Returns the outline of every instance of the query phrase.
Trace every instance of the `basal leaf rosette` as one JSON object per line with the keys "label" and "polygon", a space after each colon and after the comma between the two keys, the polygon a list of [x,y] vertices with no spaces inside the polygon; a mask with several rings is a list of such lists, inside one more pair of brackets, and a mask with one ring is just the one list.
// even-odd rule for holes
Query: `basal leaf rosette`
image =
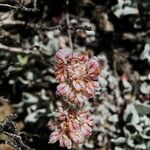
{"label": "basal leaf rosette", "polygon": [[97,83],[97,78],[100,73],[100,69],[97,57],[90,58],[86,55],[78,53],[77,52],[73,53],[72,52],[70,49],[60,49],[56,54],[55,58],[56,62],[55,67],[55,72],[56,78],[59,83],[59,85],[57,87],[57,94],[60,95],[64,96],[66,100],[77,105],[82,106],[83,102],[88,99],[94,97],[96,90],[99,90],[100,88],[98,81]]}

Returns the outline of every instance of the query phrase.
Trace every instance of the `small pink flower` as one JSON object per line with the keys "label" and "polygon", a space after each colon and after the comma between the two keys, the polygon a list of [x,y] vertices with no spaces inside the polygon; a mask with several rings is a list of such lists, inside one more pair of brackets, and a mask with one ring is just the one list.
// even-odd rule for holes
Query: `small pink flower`
{"label": "small pink flower", "polygon": [[75,132],[70,132],[70,136],[73,141],[77,143],[79,143],[84,140],[84,137],[80,131],[77,132],[73,131]]}
{"label": "small pink flower", "polygon": [[68,147],[66,148],[71,149],[72,145],[72,143],[70,139],[65,135],[61,135],[63,136],[59,139],[60,145],[60,147]]}
{"label": "small pink flower", "polygon": [[63,120],[68,114],[68,112],[67,111],[63,111],[65,110],[61,107],[59,107],[57,111],[56,109],[56,118],[59,120]]}
{"label": "small pink flower", "polygon": [[58,140],[60,136],[58,135],[60,134],[58,130],[57,130],[53,132],[52,132],[49,139],[49,143],[54,143]]}
{"label": "small pink flower", "polygon": [[59,140],[60,146],[63,147],[67,147],[69,150],[72,146],[72,143],[81,143],[88,137],[92,134],[92,129],[93,119],[89,116],[89,112],[88,111],[84,111],[80,110],[79,111],[71,110],[65,110],[61,107],[57,109],[56,117],[54,122],[52,123],[56,125],[55,128],[51,128],[51,126],[49,127],[53,130],[55,130],[55,131],[51,133],[49,143],[54,143]]}
{"label": "small pink flower", "polygon": [[81,128],[81,131],[83,135],[89,137],[91,135],[92,129],[87,123],[84,123]]}
{"label": "small pink flower", "polygon": [[59,84],[57,87],[57,92],[55,93],[64,94],[65,94],[69,92],[69,85],[65,84],[67,83],[61,83],[63,84]]}
{"label": "small pink flower", "polygon": [[99,83],[96,81],[98,76],[100,73],[100,69],[97,57],[92,57],[94,58],[89,59],[87,55],[85,55],[78,53],[72,53],[71,50],[67,49],[60,49],[56,54],[56,58],[55,73],[57,81],[60,83],[57,87],[57,91],[56,93],[65,97],[72,103],[72,102],[76,104],[81,106],[85,100],[94,97],[96,90],[99,90],[100,88]]}
{"label": "small pink flower", "polygon": [[99,66],[97,57],[94,57],[90,59],[88,63],[88,72],[89,78],[93,79],[93,80],[97,79],[97,77],[99,74]]}

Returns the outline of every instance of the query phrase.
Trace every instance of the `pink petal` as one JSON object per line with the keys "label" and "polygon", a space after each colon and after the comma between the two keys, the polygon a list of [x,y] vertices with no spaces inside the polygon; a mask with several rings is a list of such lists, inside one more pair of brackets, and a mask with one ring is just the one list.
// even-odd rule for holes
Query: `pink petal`
{"label": "pink petal", "polygon": [[66,94],[69,90],[69,85],[66,84],[66,83],[62,83],[57,86],[57,89],[56,93],[59,94]]}
{"label": "pink petal", "polygon": [[87,118],[89,113],[89,111],[87,110],[83,110],[79,112],[79,116],[83,118]]}
{"label": "pink petal", "polygon": [[79,122],[78,121],[74,119],[74,120],[69,122],[68,125],[69,123],[69,127],[70,131],[74,131],[75,130],[80,129]]}
{"label": "pink petal", "polygon": [[96,90],[100,90],[100,85],[97,81],[93,81],[92,83]]}
{"label": "pink petal", "polygon": [[97,78],[100,73],[99,63],[98,62],[96,57],[94,57],[90,59],[88,63],[88,74],[90,78],[94,80],[97,79]]}
{"label": "pink petal", "polygon": [[70,131],[73,131],[74,129],[73,125],[71,121],[68,122],[70,123],[68,123]]}
{"label": "pink petal", "polygon": [[95,68],[99,67],[98,58],[96,57],[94,57],[89,60],[88,64],[89,70],[91,68]]}
{"label": "pink petal", "polygon": [[86,85],[86,92],[91,95],[95,94],[94,93],[94,88],[92,83],[90,82],[89,81]]}
{"label": "pink petal", "polygon": [[60,106],[56,112],[56,118],[59,120],[63,120],[65,116],[66,117],[68,114],[68,112],[66,111],[61,107]]}
{"label": "pink petal", "polygon": [[85,88],[85,82],[84,82],[81,80],[75,80],[74,82],[73,80],[73,85],[74,87],[77,91],[82,90]]}
{"label": "pink petal", "polygon": [[67,61],[65,59],[68,57],[72,54],[72,51],[69,49],[62,49],[58,50],[55,56],[56,62],[60,63],[64,63]]}
{"label": "pink petal", "polygon": [[65,135],[64,136],[64,145],[69,149],[73,148],[72,147],[72,143],[70,139]]}
{"label": "pink petal", "polygon": [[76,96],[73,100],[76,104],[80,103],[78,98]]}
{"label": "pink petal", "polygon": [[78,91],[82,89],[82,88],[79,82],[75,81],[73,81],[73,85],[76,90]]}
{"label": "pink petal", "polygon": [[86,86],[86,83],[84,81],[80,80],[77,82],[79,82],[83,90]]}
{"label": "pink petal", "polygon": [[64,140],[65,139],[61,136],[59,139],[60,147],[65,147]]}
{"label": "pink petal", "polygon": [[71,132],[70,135],[71,139],[75,142],[80,143],[83,141],[83,137],[81,132],[79,131],[75,132]]}
{"label": "pink petal", "polygon": [[70,94],[68,91],[68,98],[73,100],[75,96],[74,92],[71,91]]}
{"label": "pink petal", "polygon": [[54,143],[59,139],[60,135],[58,134],[61,134],[57,131],[53,131],[55,132],[52,132],[49,139],[49,143]]}
{"label": "pink petal", "polygon": [[91,128],[93,125],[93,121],[91,120],[87,120],[86,122]]}
{"label": "pink petal", "polygon": [[80,129],[79,122],[80,121],[74,120],[72,124],[73,124],[73,127],[75,130]]}
{"label": "pink petal", "polygon": [[90,127],[89,127],[85,122],[81,128],[81,132],[82,132],[84,136],[90,136],[92,132],[92,128]]}
{"label": "pink petal", "polygon": [[89,60],[89,57],[86,55],[82,55],[82,53],[79,57],[79,60],[85,62]]}
{"label": "pink petal", "polygon": [[49,121],[48,124],[49,129],[53,130],[58,127],[58,123],[57,125],[55,121]]}
{"label": "pink petal", "polygon": [[59,78],[59,82],[63,82],[66,81],[66,77],[67,76],[63,75]]}
{"label": "pink petal", "polygon": [[84,122],[87,123],[91,128],[93,125],[93,117],[89,116],[91,117],[88,117],[87,120],[86,118]]}
{"label": "pink petal", "polygon": [[79,103],[83,103],[84,99],[85,101],[84,96],[83,98],[81,94],[77,94],[76,97],[77,95],[77,100]]}

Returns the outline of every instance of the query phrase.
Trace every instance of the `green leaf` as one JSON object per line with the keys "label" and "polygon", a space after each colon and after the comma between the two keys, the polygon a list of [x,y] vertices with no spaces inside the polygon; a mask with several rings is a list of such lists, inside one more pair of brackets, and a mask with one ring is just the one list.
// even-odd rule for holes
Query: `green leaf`
{"label": "green leaf", "polygon": [[28,56],[23,56],[19,54],[18,53],[17,58],[20,64],[25,65],[27,64],[28,60]]}

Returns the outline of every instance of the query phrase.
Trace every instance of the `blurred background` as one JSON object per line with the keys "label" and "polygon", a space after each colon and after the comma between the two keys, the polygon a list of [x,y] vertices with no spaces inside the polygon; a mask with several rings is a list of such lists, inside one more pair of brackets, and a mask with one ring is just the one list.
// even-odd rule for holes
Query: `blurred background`
{"label": "blurred background", "polygon": [[[150,52],[150,0],[61,0],[0,0],[0,97],[0,150],[28,150],[32,149],[39,150],[49,150],[66,149],[59,147],[59,143],[53,144],[48,144],[50,132],[47,125],[48,121],[54,118],[54,109],[62,104],[62,99],[55,94],[57,84],[54,73],[54,55],[58,49],[69,47],[70,39],[69,40],[68,29],[71,36],[74,51],[78,51],[91,56],[97,56],[101,65],[101,73],[98,78],[101,88],[96,97],[86,102],[86,106],[88,107],[95,118],[95,122],[92,135],[84,144],[77,148],[72,149],[91,150],[150,150]],[[12,117],[12,113],[17,115]]]}

